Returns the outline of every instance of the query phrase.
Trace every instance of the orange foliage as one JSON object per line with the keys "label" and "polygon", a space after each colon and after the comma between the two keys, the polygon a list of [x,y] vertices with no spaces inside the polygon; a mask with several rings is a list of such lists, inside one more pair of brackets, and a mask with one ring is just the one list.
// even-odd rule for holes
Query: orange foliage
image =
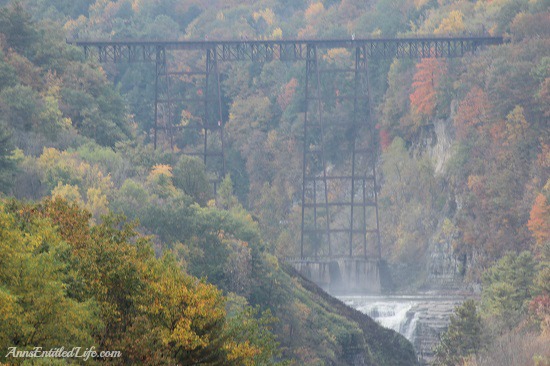
{"label": "orange foliage", "polygon": [[278,96],[277,101],[280,107],[284,110],[290,104],[295,93],[296,89],[298,85],[298,82],[296,78],[292,78],[284,87],[283,93]]}
{"label": "orange foliage", "polygon": [[530,218],[527,225],[529,229],[533,234],[537,242],[537,244],[542,245],[550,240],[550,207],[547,200],[546,196],[541,192],[536,198],[533,206],[530,213]]}
{"label": "orange foliage", "polygon": [[445,61],[434,58],[426,58],[416,65],[417,70],[414,76],[412,86],[414,91],[410,96],[410,101],[414,111],[418,114],[425,116],[431,116],[435,110],[436,102],[436,91],[440,83],[442,77],[446,71],[446,66]]}
{"label": "orange foliage", "polygon": [[55,199],[45,199],[42,204],[38,208],[38,212],[41,217],[49,217],[56,226],[62,238],[76,250],[84,248],[88,243],[90,239],[89,223],[92,215],[88,212],[79,208],[76,203],[70,203],[62,199]]}
{"label": "orange foliage", "polygon": [[[470,128],[474,128],[479,129],[484,123],[488,119],[490,107],[490,102],[485,92],[477,86],[474,86],[459,105],[458,111],[454,121],[454,124],[457,131],[457,136],[460,138],[465,138],[468,134]],[[500,134],[495,130],[495,135],[494,137]]]}

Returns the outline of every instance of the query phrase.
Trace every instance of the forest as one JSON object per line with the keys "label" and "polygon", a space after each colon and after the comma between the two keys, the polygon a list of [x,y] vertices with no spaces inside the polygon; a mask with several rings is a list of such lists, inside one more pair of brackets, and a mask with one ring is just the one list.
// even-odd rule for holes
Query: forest
{"label": "forest", "polygon": [[[416,365],[417,358],[408,340],[338,302],[293,271],[283,260],[299,255],[305,73],[300,65],[237,63],[222,65],[221,88],[226,137],[226,174],[213,193],[210,170],[201,159],[184,154],[184,146],[202,138],[199,131],[162,139],[153,147],[155,70],[146,64],[100,64],[67,40],[336,39],[468,35],[504,36],[505,44],[483,48],[462,58],[386,59],[369,64],[376,143],[382,256],[392,276],[387,292],[444,291],[439,280],[449,274],[452,286],[473,295],[455,310],[436,350],[434,365],[550,365],[550,15],[550,0],[245,0],[0,0],[0,364],[79,364],[79,359],[24,360],[5,357],[10,346],[23,350],[96,346],[100,350],[121,350],[122,359],[96,358],[85,363],[248,365]],[[346,135],[335,128],[327,151],[333,171],[344,174],[349,167],[339,161],[339,149],[346,144]],[[354,57],[346,48],[324,53],[322,63],[338,67]],[[201,63],[203,55],[193,54],[173,62],[180,69]],[[197,118],[192,108],[176,115],[176,122],[185,127]],[[334,106],[335,117],[343,112]]]}

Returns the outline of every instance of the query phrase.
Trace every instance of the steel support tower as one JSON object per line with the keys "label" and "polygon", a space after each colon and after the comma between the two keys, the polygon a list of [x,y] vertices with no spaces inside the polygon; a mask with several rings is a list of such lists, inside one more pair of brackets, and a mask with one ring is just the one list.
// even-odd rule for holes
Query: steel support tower
{"label": "steel support tower", "polygon": [[[287,62],[305,61],[303,149],[301,212],[300,259],[304,261],[308,258],[381,258],[380,226],[378,215],[378,190],[376,170],[377,143],[368,73],[368,60],[379,58],[444,58],[461,57],[483,46],[498,45],[504,42],[503,37],[476,36],[460,37],[424,37],[357,39],[283,40],[158,41],[136,40],[105,41],[81,40],[70,42],[83,48],[86,57],[92,57],[101,62],[155,62],[155,88],[153,142],[155,148],[160,146],[181,149],[187,154],[200,156],[211,174],[214,187],[225,174],[224,117],[219,63],[236,61],[269,62],[276,59]],[[172,58],[181,51],[202,53],[205,67],[201,70],[176,70],[171,64]],[[338,163],[349,168],[350,174],[334,174],[332,164],[335,147],[330,145],[339,128],[345,130],[346,139],[338,144],[336,150],[341,149],[335,158],[348,157]],[[352,65],[330,66],[324,61],[328,51],[337,49],[352,53]],[[184,130],[202,131],[201,146],[180,146],[177,140]],[[191,109],[193,117],[183,123],[181,113]]]}
{"label": "steel support tower", "polygon": [[[321,50],[315,45],[307,46],[305,86],[304,138],[302,174],[302,212],[300,246],[300,258],[337,257],[347,256],[368,258],[367,240],[372,242],[376,258],[381,256],[375,163],[377,149],[371,105],[366,46],[355,47],[350,50],[354,60],[352,65],[335,67],[321,65],[320,56]],[[351,174],[331,174],[328,170],[329,155],[326,150],[328,136],[327,125],[332,126],[339,124],[347,124],[347,134],[350,141],[347,152],[344,146],[337,147],[343,155],[349,155],[349,161],[344,163],[351,170]],[[347,112],[344,121],[335,119],[333,115],[328,122],[325,110],[330,103],[343,107]],[[329,79],[336,77],[341,81],[342,87],[335,90]],[[344,191],[336,196],[333,192],[339,187],[344,187]]]}

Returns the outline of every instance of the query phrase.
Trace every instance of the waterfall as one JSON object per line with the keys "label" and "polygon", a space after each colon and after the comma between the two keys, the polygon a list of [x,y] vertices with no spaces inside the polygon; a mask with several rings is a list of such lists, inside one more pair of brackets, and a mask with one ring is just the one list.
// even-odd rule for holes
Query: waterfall
{"label": "waterfall", "polygon": [[343,302],[367,315],[384,327],[391,329],[400,333],[412,343],[417,353],[425,362],[429,362],[433,357],[433,349],[437,344],[440,334],[446,330],[451,315],[456,305],[460,304],[465,298],[457,296],[435,296],[428,294],[420,294],[412,296],[406,295],[382,296],[343,296],[338,298]]}
{"label": "waterfall", "polygon": [[409,341],[413,341],[414,332],[418,318],[418,314],[413,309],[418,303],[409,301],[401,302],[377,301],[373,302],[367,303],[357,307],[358,310],[368,315],[380,324],[380,325],[398,332],[405,336]]}

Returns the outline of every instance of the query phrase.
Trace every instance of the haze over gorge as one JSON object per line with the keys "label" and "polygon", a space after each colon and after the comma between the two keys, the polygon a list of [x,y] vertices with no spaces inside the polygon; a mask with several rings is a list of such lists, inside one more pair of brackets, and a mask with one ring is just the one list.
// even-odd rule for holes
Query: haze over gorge
{"label": "haze over gorge", "polygon": [[550,3],[546,0],[371,0],[244,0],[0,0],[0,364],[83,364],[75,354],[43,353],[43,357],[22,357],[35,350],[97,350],[85,363],[164,365],[450,365],[487,366],[548,365],[550,361]]}

